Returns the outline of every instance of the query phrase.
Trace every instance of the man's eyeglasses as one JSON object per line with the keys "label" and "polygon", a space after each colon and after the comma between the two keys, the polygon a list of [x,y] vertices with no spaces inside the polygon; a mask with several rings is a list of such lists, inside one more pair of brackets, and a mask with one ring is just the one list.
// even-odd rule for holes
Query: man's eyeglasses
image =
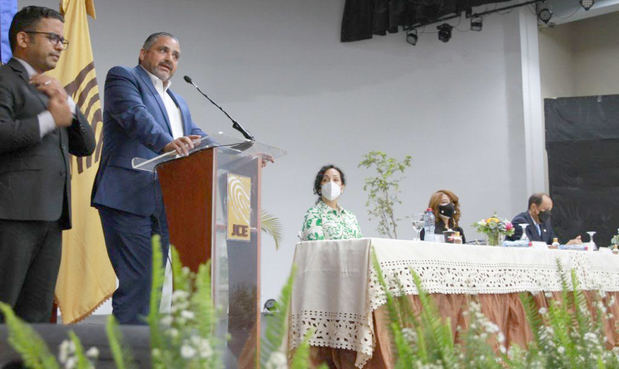
{"label": "man's eyeglasses", "polygon": [[65,39],[61,36],[55,33],[50,32],[28,31],[23,31],[29,34],[42,34],[46,36],[50,42],[51,42],[55,45],[62,45],[62,48],[65,49],[69,46],[69,41]]}

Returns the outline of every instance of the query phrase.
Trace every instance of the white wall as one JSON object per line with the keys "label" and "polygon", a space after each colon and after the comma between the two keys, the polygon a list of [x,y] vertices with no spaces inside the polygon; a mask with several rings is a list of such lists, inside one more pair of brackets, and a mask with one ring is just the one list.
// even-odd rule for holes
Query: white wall
{"label": "white wall", "polygon": [[545,29],[540,30],[540,60],[542,72],[542,97],[562,97],[619,94],[619,43],[616,38],[619,31],[619,11],[609,14]]}
{"label": "white wall", "polygon": [[[187,99],[194,118],[207,132],[222,130],[232,133],[225,118],[179,78],[187,73],[262,141],[286,149],[288,154],[266,169],[263,182],[263,206],[281,219],[285,230],[282,249],[275,252],[268,237],[263,247],[263,299],[277,296],[290,267],[297,234],[305,212],[313,203],[312,186],[315,173],[321,165],[331,162],[341,166],[347,175],[348,185],[340,203],[356,214],[365,236],[376,236],[375,225],[368,220],[364,205],[366,196],[362,190],[363,178],[371,173],[356,168],[363,154],[371,150],[380,150],[401,159],[406,154],[413,155],[413,163],[403,184],[402,205],[397,211],[400,217],[424,210],[431,193],[440,188],[450,189],[460,196],[463,214],[461,222],[469,239],[478,238],[469,225],[495,211],[508,219],[525,208],[526,201],[520,45],[517,12],[486,17],[483,32],[454,32],[452,40],[446,44],[439,42],[433,28],[420,35],[417,47],[406,45],[403,33],[352,43],[339,43],[339,34],[344,1],[267,0],[255,1],[229,0],[148,0],[130,1],[108,0],[96,2],[97,20],[90,24],[99,85],[102,90],[106,71],[115,64],[134,65],[142,42],[149,33],[164,30],[176,34],[181,41],[182,55],[173,88]],[[408,222],[401,222],[400,238],[410,238],[412,234]],[[35,1],[56,8],[57,0]],[[464,20],[460,28],[464,31],[469,27]]]}

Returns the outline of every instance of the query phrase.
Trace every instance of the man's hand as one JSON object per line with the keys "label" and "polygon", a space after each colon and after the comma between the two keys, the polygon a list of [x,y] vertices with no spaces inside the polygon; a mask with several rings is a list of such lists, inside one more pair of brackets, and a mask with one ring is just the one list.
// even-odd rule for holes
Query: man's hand
{"label": "man's hand", "polygon": [[37,89],[45,94],[49,97],[57,96],[62,97],[65,101],[67,98],[67,94],[64,88],[59,81],[51,77],[44,74],[40,74],[32,77],[30,81]]}
{"label": "man's hand", "polygon": [[65,90],[61,85],[59,81],[49,76],[42,74],[31,77],[30,81],[38,90],[49,97],[48,105],[47,107],[51,114],[57,127],[66,127],[70,126],[73,120],[73,114],[67,101],[67,94]]}
{"label": "man's hand", "polygon": [[184,156],[188,155],[190,150],[194,148],[193,140],[198,140],[202,136],[198,135],[188,135],[190,136],[185,136],[177,138],[166,145],[163,150],[165,152],[176,151],[180,155]]}
{"label": "man's hand", "polygon": [[52,115],[52,116],[57,127],[67,127],[71,125],[73,120],[73,114],[66,99],[58,96],[51,96],[48,102],[48,109]]}
{"label": "man's hand", "polygon": [[262,168],[266,167],[269,162],[272,163],[274,163],[274,159],[271,155],[263,153],[259,153],[258,155],[260,156],[261,160],[261,166]]}
{"label": "man's hand", "polygon": [[575,238],[568,241],[567,244],[568,245],[578,244],[582,244],[581,236],[580,235]]}

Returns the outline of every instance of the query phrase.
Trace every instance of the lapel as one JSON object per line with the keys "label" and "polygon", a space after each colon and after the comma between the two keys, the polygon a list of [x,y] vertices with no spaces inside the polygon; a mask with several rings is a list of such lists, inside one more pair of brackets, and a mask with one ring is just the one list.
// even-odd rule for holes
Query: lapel
{"label": "lapel", "polygon": [[172,135],[171,127],[165,106],[159,94],[155,88],[150,77],[147,73],[142,67],[138,65],[134,68],[136,72],[140,77],[142,81],[147,87],[152,96],[154,97],[160,109],[160,114],[163,119],[163,124],[167,130],[171,137]]}
{"label": "lapel", "polygon": [[533,241],[542,241],[543,239],[543,228],[540,224],[541,236],[538,232],[537,224],[536,223],[531,216],[528,211],[526,213],[529,225],[528,229],[530,230],[529,235],[529,239]]}
{"label": "lapel", "polygon": [[37,90],[29,81],[28,73],[22,64],[18,60],[11,58],[7,64],[25,83],[29,91],[31,91],[33,95],[37,97],[40,102],[42,103],[44,108],[46,109],[49,98],[44,94]]}
{"label": "lapel", "polygon": [[189,126],[188,111],[185,106],[179,103],[179,99],[175,93],[170,89],[168,89],[167,92],[170,96],[176,105],[179,109],[181,113],[182,124],[183,128],[183,135],[185,136],[190,134],[191,130]]}

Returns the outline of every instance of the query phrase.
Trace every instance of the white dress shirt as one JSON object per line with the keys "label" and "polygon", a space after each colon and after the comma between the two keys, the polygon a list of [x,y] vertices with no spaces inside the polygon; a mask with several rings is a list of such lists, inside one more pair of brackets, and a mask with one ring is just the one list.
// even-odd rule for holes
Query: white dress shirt
{"label": "white dress shirt", "polygon": [[167,92],[171,84],[169,80],[164,87],[164,82],[156,76],[144,68],[142,67],[148,74],[156,90],[159,94],[164,104],[170,124],[170,128],[174,139],[184,136],[181,112],[179,108],[171,97]]}
{"label": "white dress shirt", "polygon": [[[40,136],[42,138],[48,133],[54,130],[56,127],[55,121],[50,111],[46,110],[37,115],[38,121],[39,122]],[[38,74],[31,65],[27,62],[17,57],[12,57],[16,60],[21,63],[26,70],[28,74],[28,78],[32,78],[33,76]],[[70,110],[72,111],[74,116],[76,116],[76,104],[69,95],[66,101],[69,105]]]}

